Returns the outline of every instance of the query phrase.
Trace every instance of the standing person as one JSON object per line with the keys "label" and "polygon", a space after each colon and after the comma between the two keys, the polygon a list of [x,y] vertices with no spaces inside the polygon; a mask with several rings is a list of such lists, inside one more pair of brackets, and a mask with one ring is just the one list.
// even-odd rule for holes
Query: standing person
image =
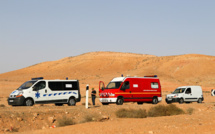
{"label": "standing person", "polygon": [[95,91],[93,87],[92,90],[91,94],[93,106],[95,106],[96,93],[96,89]]}

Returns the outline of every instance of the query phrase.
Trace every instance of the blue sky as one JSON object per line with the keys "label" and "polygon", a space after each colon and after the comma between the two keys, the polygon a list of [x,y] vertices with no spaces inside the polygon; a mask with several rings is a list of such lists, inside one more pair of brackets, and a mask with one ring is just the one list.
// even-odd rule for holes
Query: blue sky
{"label": "blue sky", "polygon": [[79,55],[83,53],[98,51],[103,51],[126,52],[163,56],[187,54],[195,53],[215,56],[215,0],[123,0],[82,0],[78,1],[72,0],[39,0],[35,1],[23,0],[16,1],[0,0],[0,7],[0,73],[11,71],[46,61],[51,61],[60,59],[66,57]]}

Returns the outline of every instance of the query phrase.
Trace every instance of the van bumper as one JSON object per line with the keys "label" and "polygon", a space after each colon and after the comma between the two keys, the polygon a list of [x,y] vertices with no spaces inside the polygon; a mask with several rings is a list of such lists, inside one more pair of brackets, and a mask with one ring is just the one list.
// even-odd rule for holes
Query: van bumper
{"label": "van bumper", "polygon": [[101,103],[115,103],[117,99],[118,98],[101,98],[99,99]]}
{"label": "van bumper", "polygon": [[81,100],[81,96],[80,93],[78,98],[76,98],[76,102],[80,102]]}
{"label": "van bumper", "polygon": [[166,98],[167,99],[165,99],[167,103],[170,102],[179,102],[179,99],[181,98],[172,98],[171,100]]}
{"label": "van bumper", "polygon": [[24,103],[25,97],[21,96],[22,97],[14,98],[8,98],[8,105],[23,105]]}
{"label": "van bumper", "polygon": [[161,102],[162,101],[162,97],[158,97],[158,101]]}

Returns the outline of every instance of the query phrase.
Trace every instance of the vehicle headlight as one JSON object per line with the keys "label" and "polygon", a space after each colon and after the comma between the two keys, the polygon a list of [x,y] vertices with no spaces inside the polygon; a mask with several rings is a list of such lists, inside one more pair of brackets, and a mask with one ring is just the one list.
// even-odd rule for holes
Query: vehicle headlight
{"label": "vehicle headlight", "polygon": [[23,91],[21,91],[17,94],[16,98],[23,96]]}
{"label": "vehicle headlight", "polygon": [[175,98],[179,95],[174,95],[174,99]]}

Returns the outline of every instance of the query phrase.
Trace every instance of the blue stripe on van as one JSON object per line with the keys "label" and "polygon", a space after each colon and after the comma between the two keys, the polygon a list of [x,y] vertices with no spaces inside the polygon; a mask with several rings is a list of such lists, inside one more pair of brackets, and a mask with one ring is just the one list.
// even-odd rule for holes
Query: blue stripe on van
{"label": "blue stripe on van", "polygon": [[74,92],[62,92],[64,93],[60,93],[48,94],[43,94],[43,97],[50,96],[65,95],[68,94],[73,94],[71,93],[76,94],[78,93]]}

